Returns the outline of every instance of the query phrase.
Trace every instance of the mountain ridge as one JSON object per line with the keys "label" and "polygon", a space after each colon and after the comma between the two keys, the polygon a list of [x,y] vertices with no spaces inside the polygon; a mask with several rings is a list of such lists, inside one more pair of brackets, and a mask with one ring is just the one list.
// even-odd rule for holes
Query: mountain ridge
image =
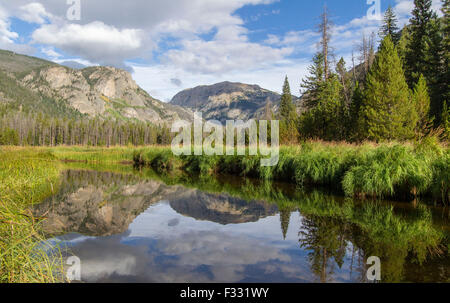
{"label": "mountain ridge", "polygon": [[[226,81],[210,85],[202,85],[184,90],[175,95],[169,103],[188,108],[194,111],[202,111],[204,119],[213,119],[223,122],[227,120],[240,120],[259,119],[264,118],[267,114],[267,109],[269,106],[271,113],[276,113],[280,104],[281,96],[280,94],[260,87],[254,84],[247,84],[236,82]],[[293,102],[299,106],[301,106],[300,98],[293,96]]]}
{"label": "mountain ridge", "polygon": [[[161,124],[180,119],[188,119],[192,116],[189,110],[162,102],[152,97],[134,82],[131,74],[126,71],[112,67],[97,66],[80,69],[75,69],[42,59],[0,50],[0,70],[2,74],[0,86],[0,103],[15,103],[29,106],[34,110],[39,109],[39,104],[43,104],[42,99],[50,99],[50,105],[66,107],[65,111],[74,110],[82,115],[93,117],[112,118],[122,120],[135,120]],[[26,104],[26,100],[15,95],[14,90],[19,90],[33,100],[35,104]],[[44,113],[48,109],[40,108]]]}

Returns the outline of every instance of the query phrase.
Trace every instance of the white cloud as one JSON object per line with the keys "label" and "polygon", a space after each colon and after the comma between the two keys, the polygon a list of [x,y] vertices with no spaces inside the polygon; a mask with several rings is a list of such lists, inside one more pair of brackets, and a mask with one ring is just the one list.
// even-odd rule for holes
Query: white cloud
{"label": "white cloud", "polygon": [[46,19],[52,16],[48,13],[45,8],[42,4],[37,2],[33,2],[26,5],[21,6],[19,9],[19,13],[18,17],[23,20],[30,23],[42,24],[46,23]]}
{"label": "white cloud", "polygon": [[54,24],[42,26],[33,33],[32,37],[34,42],[47,45],[51,45],[60,49],[72,55],[80,56],[90,61],[106,64],[112,64],[119,65],[127,58],[138,55],[143,43],[143,34],[141,30],[135,29],[126,29],[120,30],[112,26],[109,26],[97,21],[85,25],[73,24],[67,24],[61,27]]}
{"label": "white cloud", "polygon": [[15,32],[10,31],[10,25],[8,12],[2,7],[0,5],[0,42],[2,45],[5,44],[13,43],[15,41],[12,41],[16,39],[20,36]]}
{"label": "white cloud", "polygon": [[302,44],[311,40],[312,39],[316,38],[320,35],[318,33],[312,30],[306,30],[302,31],[292,31],[288,32],[282,37],[270,34],[268,35],[268,39],[264,41],[266,44],[284,46],[290,45],[290,46],[298,44]]}

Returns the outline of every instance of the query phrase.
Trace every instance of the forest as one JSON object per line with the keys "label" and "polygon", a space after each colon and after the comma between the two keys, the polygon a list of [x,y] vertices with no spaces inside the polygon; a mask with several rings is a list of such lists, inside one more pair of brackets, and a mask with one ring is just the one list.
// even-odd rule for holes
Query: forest
{"label": "forest", "polygon": [[[327,141],[346,141],[350,142],[373,141],[377,142],[419,140],[425,136],[434,135],[444,140],[448,140],[450,126],[448,102],[449,92],[449,56],[450,52],[449,29],[449,0],[443,1],[442,12],[443,16],[439,17],[431,8],[432,0],[416,0],[410,23],[399,29],[397,17],[390,6],[385,13],[384,19],[378,34],[373,33],[368,37],[364,37],[358,48],[360,54],[357,59],[353,53],[352,66],[349,70],[343,57],[336,61],[330,44],[332,32],[332,24],[329,17],[330,13],[326,9],[321,17],[320,32],[321,36],[320,51],[313,57],[313,63],[309,68],[309,76],[301,82],[302,98],[306,108],[299,116],[292,102],[291,91],[287,77],[284,85],[280,109],[280,119],[282,123],[281,138],[284,143],[294,143],[306,139],[319,139]],[[375,46],[379,40],[379,48]],[[359,59],[360,64],[354,64]]]}

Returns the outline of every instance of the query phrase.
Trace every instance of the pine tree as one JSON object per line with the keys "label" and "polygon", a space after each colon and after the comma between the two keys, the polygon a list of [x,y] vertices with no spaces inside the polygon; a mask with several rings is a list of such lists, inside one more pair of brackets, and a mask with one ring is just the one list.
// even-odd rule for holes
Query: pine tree
{"label": "pine tree", "polygon": [[349,134],[352,141],[359,141],[359,116],[364,97],[363,92],[360,87],[359,82],[356,82],[354,90],[353,89],[352,99],[349,110],[349,121],[347,129],[348,134]]}
{"label": "pine tree", "polygon": [[310,109],[318,105],[319,99],[319,95],[323,88],[325,80],[324,71],[324,62],[322,53],[317,53],[313,59],[313,63],[308,69],[310,75],[303,79],[301,86],[304,90],[303,98],[305,106]]}
{"label": "pine tree", "polygon": [[292,97],[288,78],[286,75],[283,87],[283,92],[281,97],[280,108],[280,114],[281,120],[288,121],[296,117],[295,116],[294,114],[296,110],[294,105],[292,101]]}
{"label": "pine tree", "polygon": [[362,137],[368,139],[378,141],[401,139],[410,139],[414,134],[414,125],[410,120],[411,115],[415,109],[409,98],[409,90],[404,75],[401,63],[390,36],[387,36],[382,42],[374,63],[368,75],[367,80],[364,100],[359,119],[362,127]]}
{"label": "pine tree", "polygon": [[380,29],[379,35],[382,41],[386,36],[390,35],[393,41],[394,45],[396,46],[400,39],[401,35],[399,31],[399,29],[397,25],[398,21],[394,11],[391,6],[389,6],[385,13],[384,17],[383,24]]}
{"label": "pine tree", "polygon": [[302,115],[300,121],[300,127],[302,135],[308,138],[320,139],[334,141],[344,139],[345,133],[345,124],[347,113],[344,101],[342,97],[342,86],[337,75],[332,74],[327,81],[322,84],[319,91],[317,91],[317,97],[315,105]]}
{"label": "pine tree", "polygon": [[429,69],[431,68],[429,60],[430,58],[429,53],[430,44],[431,22],[433,17],[433,13],[431,9],[432,4],[432,0],[414,0],[415,7],[412,12],[412,17],[410,21],[411,39],[408,49],[406,60],[407,64],[406,73],[407,80],[411,88],[419,80],[420,74],[423,74],[428,81]]}
{"label": "pine tree", "polygon": [[350,86],[350,82],[347,76],[346,63],[344,59],[345,58],[341,58],[337,64],[336,67],[336,71],[339,77],[343,90],[343,93],[347,106],[350,102],[350,92],[349,94]]}
{"label": "pine tree", "polygon": [[297,127],[297,117],[296,108],[292,101],[292,97],[289,83],[288,78],[286,75],[283,87],[283,93],[281,97],[280,108],[280,117],[281,121],[280,126],[280,139],[282,144],[292,144],[297,143],[299,135]]}
{"label": "pine tree", "polygon": [[445,50],[443,43],[443,30],[441,20],[434,13],[430,23],[430,28],[429,39],[430,41],[427,60],[429,63],[428,75],[424,75],[428,84],[431,100],[431,105],[430,112],[431,116],[435,118],[437,125],[439,124],[443,107],[443,105],[448,86],[448,79],[446,78],[445,55],[446,57]]}
{"label": "pine tree", "polygon": [[286,238],[289,226],[291,214],[291,210],[289,209],[281,209],[280,212],[281,230],[282,228],[283,239],[285,240]]}
{"label": "pine tree", "polygon": [[416,130],[417,133],[424,133],[426,127],[429,126],[430,97],[429,97],[427,84],[425,78],[421,75],[418,82],[415,86],[413,90],[412,96],[412,100],[415,106],[416,117],[410,117],[410,119],[417,121],[417,125]]}
{"label": "pine tree", "polygon": [[411,42],[411,34],[409,28],[406,26],[402,29],[400,39],[396,46],[398,54],[401,60],[402,64],[404,68],[405,69],[407,65],[406,58],[407,58],[408,48]]}

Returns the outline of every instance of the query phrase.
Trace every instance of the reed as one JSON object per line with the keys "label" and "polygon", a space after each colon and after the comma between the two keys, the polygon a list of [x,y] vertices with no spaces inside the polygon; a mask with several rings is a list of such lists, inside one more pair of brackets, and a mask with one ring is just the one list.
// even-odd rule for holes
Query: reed
{"label": "reed", "polygon": [[448,187],[450,183],[449,177],[450,165],[448,153],[448,149],[441,146],[428,146],[423,144],[416,146],[405,144],[393,144],[375,145],[367,143],[362,145],[336,144],[327,144],[319,142],[309,142],[299,146],[281,147],[279,162],[275,167],[264,167],[260,165],[261,155],[253,156],[174,156],[169,147],[163,148],[142,149],[135,154],[135,163],[150,166],[159,171],[179,169],[204,175],[225,174],[254,177],[266,180],[281,180],[297,184],[302,187],[307,186],[326,186],[341,192],[347,196],[363,198],[392,198],[411,199],[428,196],[433,198],[437,202],[448,202],[449,191]]}
{"label": "reed", "polygon": [[28,206],[41,201],[56,192],[59,182],[60,169],[58,163],[54,161],[54,157],[48,152],[39,152],[14,148],[0,149],[0,277],[0,283],[18,283],[57,282],[62,281],[62,275],[63,269],[62,260],[59,250],[47,245],[40,227],[39,218],[34,218]]}

